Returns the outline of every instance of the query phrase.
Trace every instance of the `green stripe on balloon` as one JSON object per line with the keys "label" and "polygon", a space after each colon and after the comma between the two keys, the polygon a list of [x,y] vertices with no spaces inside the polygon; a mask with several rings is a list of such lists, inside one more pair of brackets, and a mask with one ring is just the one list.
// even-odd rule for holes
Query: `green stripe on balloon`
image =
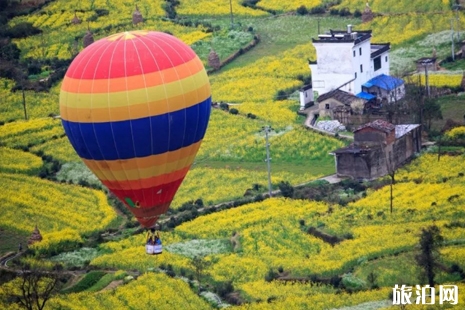
{"label": "green stripe on balloon", "polygon": [[129,206],[133,208],[137,208],[137,207],[131,199],[132,198],[126,197],[125,200]]}

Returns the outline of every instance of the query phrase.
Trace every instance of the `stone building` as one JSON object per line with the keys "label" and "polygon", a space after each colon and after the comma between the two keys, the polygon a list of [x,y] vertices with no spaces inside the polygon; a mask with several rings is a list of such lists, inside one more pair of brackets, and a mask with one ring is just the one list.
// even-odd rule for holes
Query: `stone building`
{"label": "stone building", "polygon": [[366,100],[338,89],[322,95],[318,97],[317,101],[319,106],[318,108],[320,118],[325,116],[330,117],[333,119],[337,119],[336,114],[344,113],[345,114],[362,114]]}
{"label": "stone building", "polygon": [[336,169],[338,177],[349,177],[358,180],[372,180],[383,176],[403,165],[406,161],[410,159],[421,150],[421,126],[417,124],[394,125],[383,120],[375,120],[375,121],[362,125],[354,131],[354,142],[347,147],[336,150],[332,153],[335,157]]}

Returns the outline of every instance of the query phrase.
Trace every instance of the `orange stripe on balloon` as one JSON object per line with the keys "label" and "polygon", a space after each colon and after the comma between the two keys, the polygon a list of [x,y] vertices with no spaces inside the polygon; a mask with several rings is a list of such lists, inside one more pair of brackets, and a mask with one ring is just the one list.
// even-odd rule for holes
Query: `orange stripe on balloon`
{"label": "orange stripe on balloon", "polygon": [[171,162],[175,162],[181,158],[186,158],[186,157],[196,153],[201,145],[201,141],[192,144],[174,151],[170,151],[162,154],[148,156],[146,157],[138,157],[124,160],[120,160],[98,161],[94,160],[82,159],[84,162],[90,169],[115,171],[122,170],[128,170],[140,168],[148,168],[153,166],[160,162],[165,162],[166,158],[168,163]]}
{"label": "orange stripe on balloon", "polygon": [[191,167],[189,166],[171,173],[161,175],[149,178],[136,180],[122,181],[101,181],[110,190],[114,189],[123,190],[135,190],[151,188],[183,179]]}
{"label": "orange stripe on balloon", "polygon": [[[118,107],[90,108],[73,108],[60,105],[60,114],[63,119],[68,121],[84,123],[105,122],[120,121],[161,115],[191,107],[196,105],[204,101],[210,97],[210,84],[206,84],[196,90],[184,93],[184,94],[154,101],[127,106]],[[59,97],[67,95],[64,91]]]}
{"label": "orange stripe on balloon", "polygon": [[144,75],[140,75],[117,78],[109,79],[96,79],[92,80],[86,79],[73,78],[66,76],[63,80],[61,88],[64,91],[72,93],[103,93],[127,91],[160,85],[180,80],[204,70],[203,64],[197,57],[187,62],[176,67],[171,68],[156,72],[149,73]]}
{"label": "orange stripe on balloon", "polygon": [[116,170],[102,169],[96,169],[92,170],[99,179],[103,181],[119,181],[136,180],[153,177],[173,172],[183,168],[191,166],[195,158],[195,153],[186,157],[175,160],[171,162],[168,162],[162,165],[155,165],[152,167],[147,167],[145,168],[141,167],[133,169]]}

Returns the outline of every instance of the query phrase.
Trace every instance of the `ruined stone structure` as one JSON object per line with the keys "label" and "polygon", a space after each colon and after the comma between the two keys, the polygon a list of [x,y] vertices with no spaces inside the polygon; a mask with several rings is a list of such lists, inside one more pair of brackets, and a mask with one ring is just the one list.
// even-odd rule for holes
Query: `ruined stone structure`
{"label": "ruined stone structure", "polygon": [[132,21],[134,25],[138,25],[136,24],[141,23],[143,22],[143,18],[142,15],[139,10],[137,4],[136,7],[132,17]]}
{"label": "ruined stone structure", "polygon": [[354,131],[354,141],[351,145],[337,150],[333,152],[336,158],[336,172],[339,177],[348,177],[359,180],[372,180],[381,177],[398,168],[413,156],[421,150],[421,126],[417,124],[395,125],[383,120],[376,120],[360,127]]}
{"label": "ruined stone structure", "polygon": [[208,65],[216,70],[217,70],[220,68],[221,64],[219,56],[212,48],[211,50],[208,57]]}
{"label": "ruined stone structure", "polygon": [[84,48],[88,46],[94,42],[94,40],[92,32],[88,29],[86,34],[83,38],[83,44]]}
{"label": "ruined stone structure", "polygon": [[81,21],[77,16],[76,11],[74,15],[74,16],[71,22],[71,23],[77,25],[75,24],[80,24],[81,22]]}
{"label": "ruined stone structure", "polygon": [[370,7],[369,6],[368,1],[364,10],[362,13],[362,21],[363,23],[368,22],[374,19],[374,15]]}
{"label": "ruined stone structure", "polygon": [[32,245],[33,243],[40,242],[42,240],[42,236],[36,224],[34,231],[33,231],[31,236],[28,240],[28,245]]}

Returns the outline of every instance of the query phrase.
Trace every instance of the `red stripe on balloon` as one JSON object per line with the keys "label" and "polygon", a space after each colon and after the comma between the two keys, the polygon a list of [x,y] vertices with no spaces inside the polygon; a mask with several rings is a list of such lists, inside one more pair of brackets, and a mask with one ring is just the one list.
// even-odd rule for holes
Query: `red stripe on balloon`
{"label": "red stripe on balloon", "polygon": [[79,79],[109,79],[140,75],[156,72],[181,65],[197,57],[193,50],[178,39],[170,35],[162,33],[149,33],[149,34],[129,40],[125,40],[109,41],[106,38],[104,42],[97,41],[91,45],[94,45],[92,49],[84,49],[71,64],[66,74],[67,77]]}
{"label": "red stripe on balloon", "polygon": [[[134,203],[138,203],[140,207],[142,213],[142,209],[148,208],[159,207],[151,210],[154,212],[149,215],[154,216],[163,214],[163,208],[165,208],[164,204],[171,202],[176,192],[183,180],[183,178],[180,179],[169,183],[167,183],[159,186],[155,186],[150,188],[136,189],[118,189],[108,188],[114,194],[122,201],[126,201],[126,198],[130,198]],[[131,211],[137,209],[137,208],[128,207]]]}

